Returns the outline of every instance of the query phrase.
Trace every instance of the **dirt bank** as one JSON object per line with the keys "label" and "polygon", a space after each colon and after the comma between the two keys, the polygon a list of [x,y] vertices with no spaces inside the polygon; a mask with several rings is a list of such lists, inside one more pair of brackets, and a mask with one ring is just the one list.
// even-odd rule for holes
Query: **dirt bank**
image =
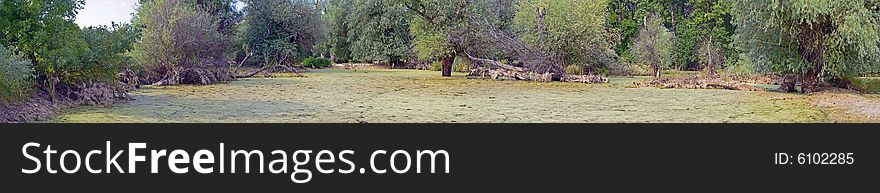
{"label": "dirt bank", "polygon": [[810,96],[814,106],[819,109],[831,119],[836,122],[880,122],[880,95],[875,94],[871,95],[859,94],[849,90],[835,89],[812,94]]}

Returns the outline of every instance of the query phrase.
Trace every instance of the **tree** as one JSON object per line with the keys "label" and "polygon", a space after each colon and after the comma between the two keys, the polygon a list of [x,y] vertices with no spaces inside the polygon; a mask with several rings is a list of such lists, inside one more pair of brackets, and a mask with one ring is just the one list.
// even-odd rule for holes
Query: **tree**
{"label": "tree", "polygon": [[419,57],[424,59],[433,58],[439,58],[442,62],[442,76],[451,76],[453,64],[456,58],[457,53],[461,54],[465,53],[466,45],[464,39],[469,30],[469,19],[470,15],[474,15],[473,5],[471,1],[463,0],[395,0],[405,6],[417,16],[412,22],[411,32],[416,38],[415,45]]}
{"label": "tree", "polygon": [[[439,58],[442,62],[442,71],[444,76],[450,76],[456,56],[466,56],[473,60],[486,61],[485,57],[494,58],[502,57],[514,61],[515,66],[522,66],[528,71],[541,74],[548,73],[553,74],[555,79],[561,78],[565,73],[558,61],[554,61],[552,57],[548,54],[525,43],[516,37],[509,29],[511,18],[498,13],[509,13],[512,2],[503,0],[479,0],[475,1],[457,0],[450,1],[428,0],[397,0],[405,5],[416,16],[410,29],[416,39],[415,43],[418,55],[422,58]],[[501,64],[492,59],[488,64]]]}
{"label": "tree", "polygon": [[674,35],[661,25],[661,19],[655,15],[649,15],[645,17],[643,25],[635,39],[632,52],[636,57],[640,64],[649,64],[653,70],[652,75],[656,78],[660,78],[661,74],[661,70],[663,66],[669,66],[672,61],[671,54],[672,46]]}
{"label": "tree", "polygon": [[244,8],[246,13],[243,25],[242,35],[248,50],[253,56],[248,62],[253,65],[259,64],[263,66],[286,65],[298,62],[304,58],[313,54],[313,49],[320,39],[322,26],[319,8],[319,4],[314,1],[304,0],[244,0],[248,6]]}
{"label": "tree", "polygon": [[[880,0],[830,1],[781,1],[769,3],[765,1],[749,0],[735,1],[733,12],[736,17],[735,23],[737,27],[735,40],[747,57],[762,69],[772,72],[795,76],[802,83],[802,92],[812,92],[817,90],[817,84],[820,78],[842,78],[862,72],[870,67],[880,65]],[[794,83],[785,83],[781,89],[787,91],[794,91]]]}
{"label": "tree", "polygon": [[555,61],[559,61],[564,65],[577,65],[592,69],[604,68],[607,64],[611,63],[614,56],[613,50],[610,49],[605,30],[606,0],[580,0],[566,1],[544,0],[518,0],[517,4],[519,9],[516,15],[515,22],[519,37],[527,44],[549,54]]}
{"label": "tree", "polygon": [[326,12],[323,16],[323,21],[325,25],[325,34],[322,43],[329,53],[331,60],[338,63],[347,62],[351,59],[350,42],[350,31],[355,27],[351,25],[353,21],[349,19],[354,10],[354,4],[352,0],[331,0],[327,2],[327,7]]}
{"label": "tree", "polygon": [[8,49],[1,45],[0,46],[0,102],[18,101],[26,97],[29,93],[34,83],[33,70],[29,61],[22,57],[15,54],[12,50]]}
{"label": "tree", "polygon": [[361,0],[354,4],[355,8],[349,19],[349,23],[355,23],[359,25],[351,29],[349,37],[351,56],[354,60],[369,62],[377,61],[393,65],[401,63],[412,56],[412,41],[413,37],[410,33],[410,23],[413,17],[407,11],[405,7],[399,4],[393,4],[385,0]]}
{"label": "tree", "polygon": [[137,12],[138,16],[134,23],[142,28],[142,38],[134,47],[133,53],[135,60],[146,68],[147,74],[146,81],[160,85],[193,84],[207,84],[232,79],[226,68],[225,47],[222,34],[216,30],[219,24],[209,12],[183,0],[154,0],[142,5]]}
{"label": "tree", "polygon": [[[226,35],[231,35],[235,30],[235,25],[238,23],[242,16],[241,12],[237,11],[236,10],[235,4],[241,0],[185,0],[184,3],[192,4],[208,12],[212,15],[216,17],[218,24],[217,29],[221,34]],[[141,5],[149,3],[156,0],[138,0]]]}
{"label": "tree", "polygon": [[83,57],[88,54],[90,50],[80,29],[74,22],[77,10],[81,9],[84,3],[82,0],[2,0],[0,4],[0,45],[16,47],[19,53],[28,59],[33,67],[37,82],[47,90],[52,98],[56,98],[56,92],[59,88],[75,86],[82,82],[94,81],[96,77],[111,77],[107,74],[114,74],[114,69],[112,65],[99,65],[83,63]]}
{"label": "tree", "polygon": [[660,17],[662,21],[673,21],[682,16],[678,10],[685,6],[672,6],[675,1],[661,0],[607,0],[607,9],[606,27],[619,34],[620,42],[613,48],[619,57],[625,60],[630,59],[634,57],[631,52],[634,41],[634,39],[643,25],[645,16],[653,13]]}
{"label": "tree", "polygon": [[[676,37],[674,44],[673,61],[670,67],[681,69],[702,69],[708,65],[699,66],[698,64],[710,64],[711,69],[721,64],[705,62],[709,59],[697,57],[701,46],[708,45],[719,47],[709,50],[721,50],[720,56],[728,61],[735,61],[738,54],[732,42],[732,37],[734,30],[732,23],[733,18],[730,12],[731,0],[689,0],[685,1],[677,0],[608,0],[608,17],[606,25],[609,31],[620,34],[620,43],[615,45],[615,52],[625,61],[630,61],[634,57],[630,51],[645,16],[655,14],[660,18],[663,26],[675,33]],[[724,62],[715,57],[712,61],[719,62]]]}
{"label": "tree", "polygon": [[725,58],[731,58],[731,61],[736,61],[737,53],[732,44],[732,36],[734,32],[734,28],[732,24],[732,17],[730,11],[732,5],[732,1],[724,0],[691,0],[690,2],[693,6],[692,19],[688,21],[690,26],[696,29],[696,34],[701,42],[699,52],[699,61],[706,69],[710,75],[714,75],[717,69],[725,60]]}
{"label": "tree", "polygon": [[115,78],[118,68],[125,66],[130,67],[133,62],[128,52],[130,52],[139,35],[133,25],[129,24],[122,24],[114,23],[109,26],[92,26],[83,28],[83,33],[85,41],[89,47],[90,52],[83,57],[83,63],[98,66],[106,66],[114,69],[111,74],[103,74],[109,78]]}

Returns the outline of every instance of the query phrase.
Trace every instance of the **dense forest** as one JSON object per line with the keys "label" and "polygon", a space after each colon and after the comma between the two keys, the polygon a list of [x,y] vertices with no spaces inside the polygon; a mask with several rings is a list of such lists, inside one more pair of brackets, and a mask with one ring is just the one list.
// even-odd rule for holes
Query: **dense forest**
{"label": "dense forest", "polygon": [[84,5],[83,0],[0,0],[0,102],[13,103],[44,96],[52,101],[99,104],[124,96],[127,91],[141,85],[209,84],[251,76],[262,71],[325,67],[334,63],[369,63],[399,68],[437,69],[439,76],[450,76],[453,71],[468,72],[472,75],[501,74],[515,79],[551,81],[576,81],[582,78],[618,75],[648,75],[660,79],[664,70],[702,71],[708,78],[718,74],[762,74],[782,77],[782,90],[808,92],[817,91],[819,84],[845,82],[850,78],[876,72],[880,64],[880,0],[784,1],[750,0],[142,0],[131,22],[100,26],[79,27],[73,20]]}

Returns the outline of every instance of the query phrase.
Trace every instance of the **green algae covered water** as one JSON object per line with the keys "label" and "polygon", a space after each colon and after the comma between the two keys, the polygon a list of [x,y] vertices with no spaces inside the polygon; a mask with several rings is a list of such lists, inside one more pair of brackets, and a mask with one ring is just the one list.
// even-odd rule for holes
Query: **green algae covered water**
{"label": "green algae covered water", "polygon": [[701,122],[827,122],[824,113],[811,107],[808,97],[802,95],[766,92],[752,92],[721,90],[693,90],[642,88],[625,88],[628,84],[645,78],[633,77],[612,77],[608,84],[548,83],[465,79],[463,74],[445,78],[439,76],[439,72],[408,70],[357,70],[326,69],[309,72],[306,77],[249,78],[222,84],[195,86],[144,87],[132,93],[134,100],[121,102],[111,106],[79,107],[67,110],[48,122],[104,123],[111,122],[137,123],[172,122],[246,122],[341,123],[364,122],[379,123],[488,122],[519,123],[523,122],[583,123]]}

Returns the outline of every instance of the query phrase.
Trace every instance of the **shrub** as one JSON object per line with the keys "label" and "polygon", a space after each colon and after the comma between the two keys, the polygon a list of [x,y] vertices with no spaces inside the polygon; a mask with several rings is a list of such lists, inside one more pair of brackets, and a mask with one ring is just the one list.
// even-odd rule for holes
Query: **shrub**
{"label": "shrub", "polygon": [[459,57],[454,61],[453,66],[453,71],[458,72],[469,72],[471,67],[471,63],[469,59],[467,58],[461,57]]}
{"label": "shrub", "polygon": [[851,78],[851,83],[859,90],[865,93],[876,94],[880,93],[880,78],[876,77],[857,77],[855,78]]}
{"label": "shrub", "polygon": [[738,57],[736,62],[734,62],[727,67],[726,70],[728,73],[740,75],[749,75],[756,74],[757,72],[756,66],[751,61],[748,57]]}
{"label": "shrub", "polygon": [[579,65],[568,65],[566,68],[566,73],[572,75],[584,75],[584,67]]}
{"label": "shrub", "polygon": [[321,58],[309,57],[305,59],[304,58],[303,65],[307,67],[317,68],[321,68],[330,67],[332,64],[331,60],[330,60],[326,58]]}
{"label": "shrub", "polygon": [[135,44],[133,52],[134,59],[146,70],[147,82],[163,85],[190,84],[208,84],[220,81],[230,80],[231,76],[226,70],[228,66],[225,56],[226,50],[225,41],[221,33],[217,30],[219,25],[210,12],[182,0],[155,0],[143,4],[138,10],[134,25],[142,27],[140,43]]}
{"label": "shrub", "polygon": [[636,63],[642,65],[650,65],[653,69],[653,75],[659,77],[660,71],[663,67],[668,67],[672,66],[672,44],[675,38],[674,34],[667,29],[662,25],[662,21],[660,17],[656,15],[651,15],[646,18],[645,25],[642,26],[635,38],[631,52],[633,53]]}
{"label": "shrub", "polygon": [[441,71],[442,69],[442,62],[438,61],[434,61],[430,63],[432,64],[431,65],[430,70],[433,71]]}
{"label": "shrub", "polygon": [[0,47],[0,102],[11,101],[18,101],[25,98],[34,84],[34,70],[30,67],[31,63],[17,55],[13,55],[11,51],[1,46]]}

